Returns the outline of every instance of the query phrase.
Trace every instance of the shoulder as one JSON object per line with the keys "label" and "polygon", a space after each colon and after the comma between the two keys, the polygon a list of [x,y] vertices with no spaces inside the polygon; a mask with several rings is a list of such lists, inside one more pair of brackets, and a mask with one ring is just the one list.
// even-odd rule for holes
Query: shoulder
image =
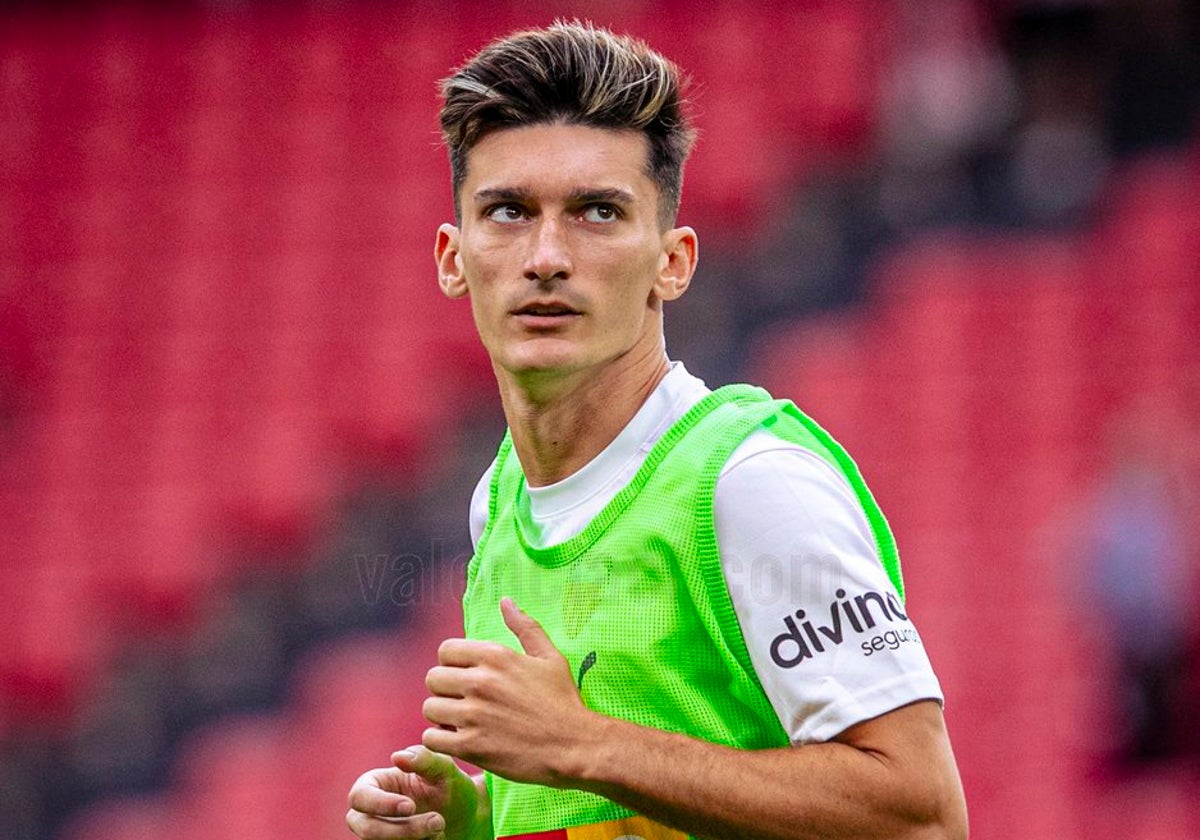
{"label": "shoulder", "polygon": [[715,524],[722,543],[731,537],[741,542],[752,537],[753,543],[770,538],[773,543],[799,541],[810,549],[815,545],[836,546],[842,550],[853,546],[854,553],[875,558],[875,548],[870,526],[857,497],[844,475],[819,454],[798,444],[786,441],[763,429],[752,433],[735,449],[723,468],[718,479],[713,503]]}
{"label": "shoulder", "polygon": [[749,474],[758,476],[773,474],[782,477],[802,478],[812,480],[831,480],[839,487],[852,494],[852,490],[842,475],[823,457],[811,449],[784,439],[761,428],[752,432],[735,448],[721,471],[721,479],[736,471],[740,477]]}

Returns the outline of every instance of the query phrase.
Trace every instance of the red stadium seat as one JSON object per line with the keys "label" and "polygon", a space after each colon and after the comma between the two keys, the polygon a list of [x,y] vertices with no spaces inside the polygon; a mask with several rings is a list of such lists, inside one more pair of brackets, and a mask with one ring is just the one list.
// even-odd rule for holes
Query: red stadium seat
{"label": "red stadium seat", "polygon": [[[946,708],[979,837],[1191,837],[1200,814],[1175,777],[1152,782],[1117,809],[1103,804],[1108,793],[1089,782],[1098,753],[1096,734],[1106,730],[1099,699],[1105,648],[1089,642],[1073,581],[1083,572],[1065,523],[1097,469],[1106,445],[1102,432],[1117,410],[1141,393],[1170,406],[1200,367],[1200,294],[1195,173],[1176,163],[1133,172],[1116,187],[1107,218],[1095,232],[1081,237],[930,240],[905,249],[880,263],[877,298],[864,314],[784,329],[764,340],[753,356],[770,364],[750,374],[780,393],[815,403],[832,418],[829,426],[855,453],[880,497],[900,539],[911,597],[950,702]],[[887,449],[872,447],[871,436],[892,441]],[[879,434],[881,419],[903,429]],[[891,461],[894,467],[876,470],[874,461]]]}
{"label": "red stadium seat", "polygon": [[[19,382],[21,414],[0,433],[0,605],[6,656],[0,666],[0,730],[50,716],[64,722],[108,667],[119,645],[147,634],[187,634],[195,617],[240,572],[297,573],[307,544],[353,476],[384,469],[415,488],[492,372],[474,337],[468,304],[441,298],[431,259],[434,228],[453,214],[435,128],[435,79],[495,32],[571,11],[454,2],[419,7],[359,5],[329,10],[96,8],[66,15],[30,10],[0,15],[0,374]],[[758,341],[752,378],[797,402],[850,448],[893,522],[929,650],[943,681],[978,838],[1196,837],[1195,799],[1178,779],[1164,779],[1111,801],[1087,787],[1089,698],[1100,662],[1057,580],[1077,569],[1060,518],[1097,470],[1106,423],[1132,394],[1191,394],[1200,356],[1200,150],[1120,171],[1104,199],[1105,216],[1093,232],[1047,237],[929,237],[878,263],[874,298],[864,311],[782,327]],[[838,0],[742,9],[672,1],[657,7],[621,3],[612,14],[693,72],[702,145],[690,171],[683,218],[739,246],[817,161],[854,161],[874,143],[880,85],[897,44],[877,5]],[[102,838],[343,836],[341,800],[353,775],[419,735],[419,679],[454,612],[444,607],[405,640],[388,636],[342,643],[308,659],[284,713],[224,723],[201,733],[181,758],[171,794],[91,810],[71,833]]]}

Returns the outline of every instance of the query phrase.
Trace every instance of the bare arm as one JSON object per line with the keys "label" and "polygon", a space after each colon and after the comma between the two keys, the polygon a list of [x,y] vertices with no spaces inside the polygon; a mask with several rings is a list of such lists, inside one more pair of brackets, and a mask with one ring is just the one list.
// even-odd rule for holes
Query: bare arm
{"label": "bare arm", "polygon": [[965,804],[939,705],[931,701],[913,704],[851,727],[830,743],[756,751],[737,750],[592,713],[579,699],[568,665],[537,623],[507,601],[501,603],[506,621],[523,645],[525,656],[493,643],[451,639],[438,651],[442,665],[431,670],[427,683],[433,695],[426,703],[425,714],[435,725],[422,738],[427,747],[457,756],[514,780],[593,791],[681,830],[716,838],[764,837],[793,838],[966,838]]}
{"label": "bare arm", "polygon": [[719,838],[760,837],[795,838],[962,838],[966,836],[965,808],[938,704],[926,700],[853,727],[833,742],[760,751],[735,750],[610,719],[596,725],[593,748],[579,752],[578,786],[611,798],[662,822],[696,834]]}

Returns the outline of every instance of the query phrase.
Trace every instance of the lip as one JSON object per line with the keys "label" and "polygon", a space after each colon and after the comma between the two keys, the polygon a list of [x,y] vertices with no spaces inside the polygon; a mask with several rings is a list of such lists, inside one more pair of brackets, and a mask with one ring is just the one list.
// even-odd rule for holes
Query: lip
{"label": "lip", "polygon": [[551,330],[561,328],[583,314],[562,301],[555,299],[539,299],[524,303],[510,313],[522,327],[532,330]]}
{"label": "lip", "polygon": [[523,303],[518,307],[512,310],[510,314],[521,317],[546,318],[557,318],[573,316],[583,314],[563,301],[556,299],[537,299]]}

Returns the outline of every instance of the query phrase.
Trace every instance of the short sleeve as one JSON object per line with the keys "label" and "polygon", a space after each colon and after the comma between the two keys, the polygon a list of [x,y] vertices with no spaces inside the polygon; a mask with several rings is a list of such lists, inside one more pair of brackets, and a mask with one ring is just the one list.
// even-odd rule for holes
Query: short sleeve
{"label": "short sleeve", "polygon": [[880,563],[869,525],[848,482],[818,455],[761,430],[751,435],[733,454],[719,478],[714,499],[715,529],[726,581],[753,664],[767,696],[794,745],[828,740],[851,726],[921,699],[942,700],[942,693],[917,630]]}
{"label": "short sleeve", "polygon": [[489,509],[489,499],[491,478],[495,467],[495,461],[493,461],[478,482],[472,494],[469,510],[469,530],[473,548],[478,546],[478,542],[487,524]]}

